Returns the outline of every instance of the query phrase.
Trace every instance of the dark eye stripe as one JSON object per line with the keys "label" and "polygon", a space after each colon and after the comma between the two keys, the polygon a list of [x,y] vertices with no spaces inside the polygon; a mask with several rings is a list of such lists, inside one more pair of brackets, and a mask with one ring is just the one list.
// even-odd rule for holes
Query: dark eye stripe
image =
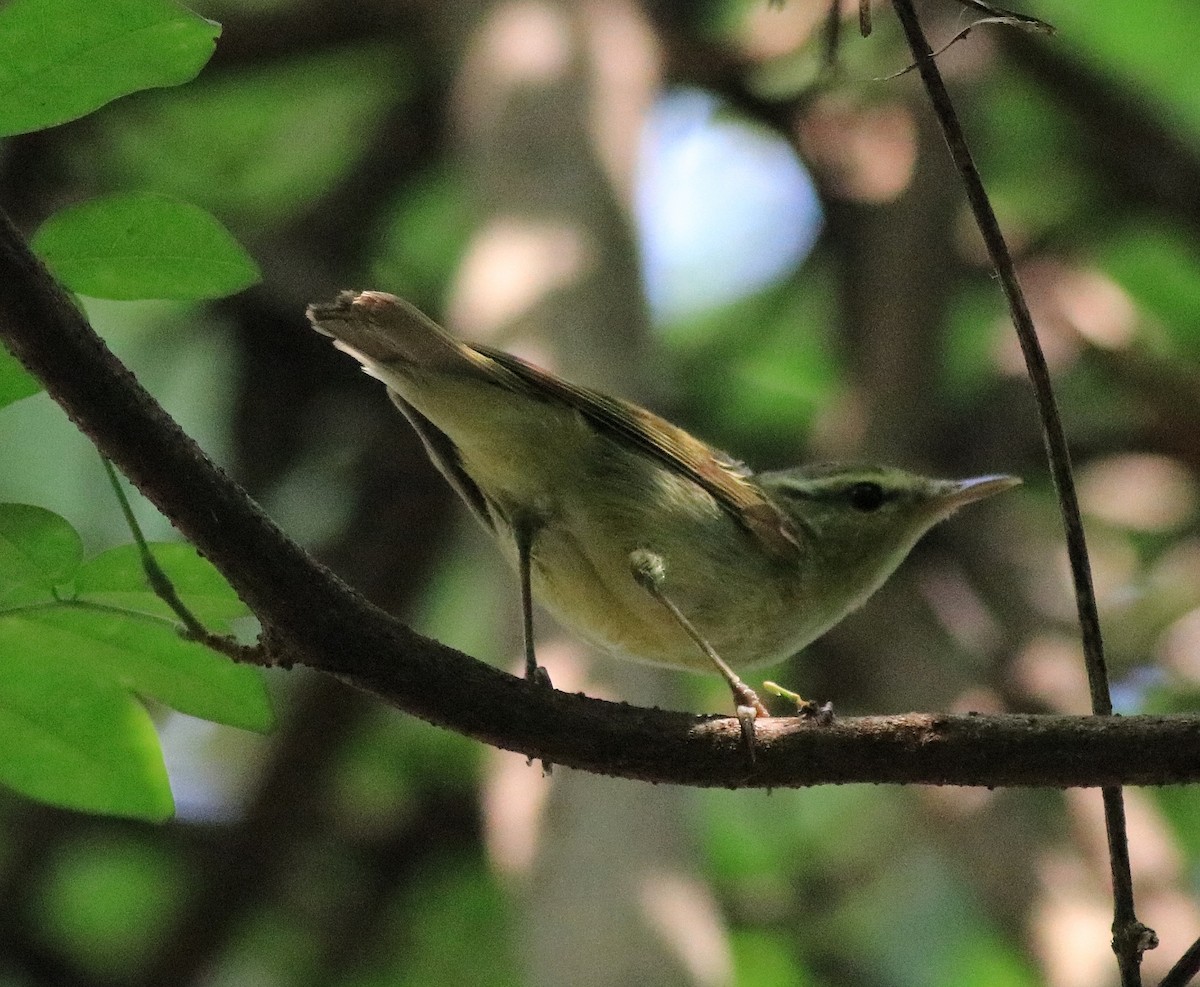
{"label": "dark eye stripe", "polygon": [[844,482],[820,486],[780,485],[775,490],[791,498],[821,502],[845,501],[852,496],[851,491],[868,488],[877,491],[882,503],[897,499],[901,496],[901,491],[886,489],[879,484],[872,481],[857,481],[848,484]]}

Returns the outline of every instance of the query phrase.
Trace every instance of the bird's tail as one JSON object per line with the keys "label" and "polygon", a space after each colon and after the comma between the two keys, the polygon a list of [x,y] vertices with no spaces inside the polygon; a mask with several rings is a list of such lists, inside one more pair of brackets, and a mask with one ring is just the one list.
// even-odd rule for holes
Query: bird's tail
{"label": "bird's tail", "polygon": [[334,339],[337,347],[360,361],[369,373],[375,365],[384,367],[398,363],[430,368],[461,366],[464,360],[472,361],[473,352],[409,303],[393,295],[376,291],[342,291],[332,303],[312,303],[307,310],[308,319],[315,330]]}

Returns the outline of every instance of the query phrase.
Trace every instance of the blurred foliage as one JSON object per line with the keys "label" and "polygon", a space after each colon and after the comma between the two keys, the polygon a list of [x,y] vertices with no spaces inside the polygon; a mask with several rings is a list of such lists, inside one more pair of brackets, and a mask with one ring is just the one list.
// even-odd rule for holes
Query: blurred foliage
{"label": "blurred foliage", "polygon": [[379,241],[372,254],[371,283],[427,307],[440,305],[448,289],[448,283],[464,252],[477,220],[465,178],[451,163],[416,176],[385,210],[380,226]]}
{"label": "blurred foliage", "polygon": [[[15,0],[0,10],[0,101],[6,134],[90,116],[0,144],[0,201],[31,235],[64,206],[102,197],[194,203],[234,230],[266,274],[262,284],[210,306],[83,300],[92,322],[178,420],[351,583],[424,630],[493,662],[516,652],[514,580],[489,567],[492,550],[477,533],[452,534],[439,481],[380,393],[303,328],[304,304],[344,287],[382,287],[468,325],[480,310],[466,304],[492,220],[589,224],[586,256],[611,322],[583,316],[591,297],[557,280],[572,335],[516,339],[540,356],[557,345],[624,356],[630,328],[616,321],[637,260],[631,167],[595,193],[570,163],[621,149],[599,104],[622,89],[601,73],[579,81],[564,101],[540,90],[557,64],[582,72],[598,52],[635,44],[589,38],[565,64],[543,49],[484,44],[487,26],[528,5],[336,4],[322,0],[195,3],[200,14],[223,21],[214,62],[190,85],[172,89],[208,57],[216,27],[170,3]],[[811,258],[766,287],[643,333],[651,398],[682,423],[759,467],[812,458],[873,458],[884,433],[889,457],[944,474],[1007,470],[1027,478],[1023,492],[936,532],[870,604],[776,676],[843,709],[1086,710],[1087,702],[1057,519],[1018,351],[914,76],[889,80],[909,59],[885,5],[865,41],[844,22],[837,79],[821,77],[824,3],[721,0],[686,6],[649,1],[624,9],[647,38],[662,87],[691,86],[720,100],[723,139],[768,127],[794,147],[820,192],[825,225]],[[272,739],[251,745],[218,727],[199,745],[180,714],[130,698],[159,692],[118,663],[105,690],[109,716],[133,718],[128,753],[82,760],[66,804],[87,804],[93,774],[156,771],[159,816],[168,806],[153,725],[188,772],[172,778],[182,817],[158,827],[50,808],[8,792],[0,800],[0,980],[7,984],[536,984],[558,922],[595,932],[616,972],[644,940],[605,938],[613,915],[641,914],[642,900],[597,897],[625,856],[563,843],[580,820],[554,798],[580,780],[559,768],[552,777],[300,672],[269,677],[281,721]],[[1120,709],[1194,711],[1200,694],[1200,286],[1200,104],[1193,66],[1200,12],[1174,0],[1024,8],[1056,24],[1053,39],[982,27],[942,56],[970,141],[1019,262],[1073,442]],[[695,969],[715,952],[732,973],[659,971],[661,984],[1112,985],[1107,869],[1094,794],[914,791],[862,786],[795,792],[689,792],[679,832],[658,836],[697,880],[690,905],[712,904],[714,923],[656,929]],[[36,502],[71,520],[69,563],[31,580],[47,607],[85,596],[90,571],[105,605],[139,612],[150,636],[129,653],[166,660],[161,608],[140,589],[118,512],[84,440],[11,359],[0,355],[0,500]],[[1146,961],[1153,981],[1200,931],[1200,794],[1189,788],[1129,792],[1139,913],[1163,940]],[[57,714],[80,754],[115,730],[74,705],[79,663],[58,645],[43,648]],[[139,10],[180,44],[166,66],[123,56]],[[535,860],[582,868],[572,901],[539,913],[530,906],[554,882]],[[115,41],[83,58],[61,25],[108,14]],[[921,5],[935,46],[962,28],[961,6],[949,1]],[[492,299],[521,298],[523,268],[492,261]],[[163,545],[177,578],[208,584],[201,560]],[[250,685],[236,723],[262,728],[266,700]],[[22,621],[22,652],[67,627]],[[724,708],[720,690],[680,678],[700,708]],[[31,694],[9,669],[0,705],[10,712]],[[216,688],[208,674],[168,677],[173,690]],[[172,691],[163,701],[208,716],[207,703]],[[526,120],[525,140],[498,139],[509,115]],[[54,26],[55,45],[29,43],[29,24]],[[98,64],[113,75],[86,92],[80,76]],[[627,800],[648,805],[662,793],[629,783]],[[158,539],[169,527],[138,504],[139,518]],[[573,982],[617,983],[602,963]],[[17,788],[46,785],[51,771],[31,771]],[[114,644],[75,635],[94,654]]]}
{"label": "blurred foliage", "polygon": [[709,438],[731,449],[753,448],[772,435],[804,435],[822,408],[830,404],[838,394],[840,373],[828,334],[833,308],[831,275],[816,264],[803,277],[668,325],[663,332],[664,343],[670,347],[697,406],[687,409],[698,419],[712,417]]}
{"label": "blurred foliage", "polygon": [[362,151],[362,139],[389,101],[405,91],[404,71],[393,50],[375,45],[294,57],[286,61],[201,78],[181,92],[148,93],[113,107],[100,139],[72,146],[70,167],[82,181],[120,187],[145,188],[177,196],[259,231],[295,216],[338,180]]}
{"label": "blurred foliage", "polygon": [[40,938],[45,946],[61,952],[97,979],[120,978],[139,968],[155,941],[168,929],[180,904],[183,875],[178,858],[149,839],[114,836],[64,845],[55,857],[47,862],[43,895],[37,905]]}
{"label": "blurred foliage", "polygon": [[1200,10],[1166,0],[1151,0],[1128,12],[1118,0],[1100,0],[1086,10],[1071,8],[1054,12],[1054,25],[1070,38],[1082,57],[1107,74],[1118,84],[1126,83],[1134,89],[1133,99],[1152,104],[1152,111],[1164,113],[1166,126],[1180,128],[1180,136],[1193,145],[1200,140],[1200,97],[1188,76],[1192,64],[1191,43],[1200,31]]}

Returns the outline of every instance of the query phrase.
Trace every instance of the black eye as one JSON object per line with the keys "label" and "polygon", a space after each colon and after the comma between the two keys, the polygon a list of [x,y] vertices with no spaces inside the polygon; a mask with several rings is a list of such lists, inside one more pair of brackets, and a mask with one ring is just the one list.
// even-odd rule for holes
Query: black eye
{"label": "black eye", "polygon": [[881,506],[884,500],[884,490],[879,484],[874,482],[865,481],[856,483],[849,487],[846,494],[850,505],[858,511],[866,513],[875,511]]}

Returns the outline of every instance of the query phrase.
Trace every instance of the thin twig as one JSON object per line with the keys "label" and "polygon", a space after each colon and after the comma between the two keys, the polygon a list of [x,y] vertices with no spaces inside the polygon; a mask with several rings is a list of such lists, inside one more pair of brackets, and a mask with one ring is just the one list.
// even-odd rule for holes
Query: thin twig
{"label": "thin twig", "polygon": [[956,0],[962,5],[978,12],[988,21],[1002,23],[1024,30],[1053,35],[1056,31],[1052,24],[1037,18],[1004,8],[994,6],[981,0]]}
{"label": "thin twig", "polygon": [[[993,24],[1016,26],[1011,20],[1005,17],[982,17],[963,28],[933,53],[933,58],[938,58],[945,54],[951,47],[963,41],[978,27]],[[877,82],[890,82],[902,77],[917,69],[917,62],[912,62],[902,69],[885,76],[876,78],[870,81]]]}
{"label": "thin twig", "polygon": [[[963,181],[970,206],[1007,300],[1038,405],[1047,457],[1060,504],[1080,624],[1093,713],[1107,717],[1113,713],[1098,614],[1086,544],[1067,442],[1048,369],[1012,260],[931,49],[910,0],[892,1],[953,159]],[[1120,967],[1123,987],[1140,987],[1141,952],[1157,944],[1153,932],[1136,920],[1123,798],[1120,788],[1105,788],[1103,799],[1114,899],[1113,946]]]}
{"label": "thin twig", "polygon": [[1200,939],[1198,939],[1185,952],[1161,981],[1159,987],[1186,987],[1200,971]]}
{"label": "thin twig", "polygon": [[115,468],[109,459],[101,454],[100,458],[138,551],[141,564],[149,586],[158,598],[170,608],[183,626],[183,636],[238,661],[254,661],[258,651],[255,646],[243,645],[230,636],[216,634],[205,627],[182,601],[172,581],[152,553],[118,476]]}
{"label": "thin twig", "polygon": [[841,22],[840,0],[830,0],[830,5],[827,12],[822,33],[823,37],[823,68],[831,77],[837,70],[841,36]]}
{"label": "thin twig", "polygon": [[198,640],[207,636],[209,632],[180,599],[173,583],[152,554],[115,469],[110,460],[102,456],[101,460],[136,546],[144,573],[153,592],[176,614],[189,636]]}

